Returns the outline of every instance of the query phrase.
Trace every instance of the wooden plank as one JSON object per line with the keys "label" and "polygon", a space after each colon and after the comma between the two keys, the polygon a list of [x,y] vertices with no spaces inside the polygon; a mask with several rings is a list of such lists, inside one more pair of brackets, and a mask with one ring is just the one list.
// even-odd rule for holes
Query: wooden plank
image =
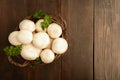
{"label": "wooden plank", "polygon": [[119,38],[120,30],[120,0],[95,0],[95,80],[120,80],[120,49],[119,50],[120,46],[120,36]]}
{"label": "wooden plank", "polygon": [[31,0],[33,1],[27,0],[0,0],[0,39],[1,37],[0,44],[0,61],[3,61],[0,64],[0,74],[1,80],[33,80],[61,80],[61,59],[60,59],[56,61],[51,64],[42,66],[39,66],[35,68],[28,68],[30,67],[23,68],[19,68],[14,66],[10,64],[9,63],[5,55],[2,50],[3,47],[9,44],[7,40],[7,38],[10,32],[12,32],[17,25],[18,27],[19,22],[25,17],[32,14],[35,11],[39,9],[42,9],[44,11],[49,12],[56,15],[60,13],[60,1],[58,0]]}
{"label": "wooden plank", "polygon": [[65,19],[66,21],[68,26],[67,27],[68,37],[69,45],[69,49],[66,53],[66,54],[62,56],[62,80],[93,80],[93,0],[61,0],[61,14]]}
{"label": "wooden plank", "polygon": [[[0,67],[1,65],[0,72],[1,80],[13,80],[13,78],[16,79],[21,80],[19,79],[24,80],[25,80],[25,76],[24,73],[27,73],[24,68],[23,70],[15,67],[10,64],[9,63],[6,56],[3,51],[4,50],[2,50],[4,46],[8,45],[8,42],[7,37],[9,33],[13,30],[14,30],[14,29],[20,20],[20,19],[24,17],[22,16],[25,16],[26,12],[25,8],[21,8],[23,7],[27,7],[24,5],[26,5],[25,3],[21,1],[15,2],[12,1],[14,0],[9,1],[11,0],[1,0],[0,3],[0,39],[1,37],[0,44],[1,44],[0,47],[0,62],[1,60]],[[22,7],[15,7],[17,6],[21,6],[22,3]]]}

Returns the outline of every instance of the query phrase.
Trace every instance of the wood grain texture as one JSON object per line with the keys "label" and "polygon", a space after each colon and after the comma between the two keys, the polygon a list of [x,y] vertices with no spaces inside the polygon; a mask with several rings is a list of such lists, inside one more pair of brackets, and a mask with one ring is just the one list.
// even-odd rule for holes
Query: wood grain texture
{"label": "wood grain texture", "polygon": [[95,21],[94,19],[95,23],[95,50],[94,48],[95,52],[95,80],[120,80],[120,0],[95,0]]}
{"label": "wood grain texture", "polygon": [[2,49],[3,49],[3,47],[9,44],[7,38],[10,32],[12,32],[19,23],[22,20],[27,16],[28,16],[34,13],[36,10],[41,9],[44,11],[49,12],[53,14],[59,14],[60,8],[60,1],[58,0],[31,0],[33,1],[27,0],[0,0],[0,40],[1,38],[0,43],[0,62],[1,60],[0,67],[0,75],[1,79],[0,80],[32,80],[61,80],[61,59],[58,60],[48,65],[40,66],[36,67],[35,69],[33,68],[28,67],[24,68],[19,68],[12,65],[8,62],[7,58],[4,53]]}
{"label": "wood grain texture", "polygon": [[[0,0],[0,39],[1,37],[0,44],[0,61],[2,61],[0,64],[0,75],[1,79],[0,80],[46,80],[92,80],[93,78],[93,18],[93,0],[46,0],[36,0],[32,1],[26,0]],[[25,68],[19,68],[12,65],[8,62],[7,58],[3,52],[2,50],[4,46],[8,45],[9,44],[7,40],[7,38],[10,32],[13,31],[16,26],[18,26],[19,22],[25,17],[32,14],[34,12],[39,9],[42,9],[43,11],[51,13],[57,15],[61,15],[66,21],[68,25],[68,29],[67,31],[69,35],[68,36],[69,45],[69,49],[66,53],[66,54],[62,56],[63,57],[56,61],[51,64],[46,65],[42,66],[38,66],[34,68],[27,67]]]}
{"label": "wood grain texture", "polygon": [[63,54],[62,61],[62,80],[93,80],[93,0],[62,0],[61,5],[61,15],[66,19],[68,26],[68,33],[69,47],[68,54],[64,55]]}

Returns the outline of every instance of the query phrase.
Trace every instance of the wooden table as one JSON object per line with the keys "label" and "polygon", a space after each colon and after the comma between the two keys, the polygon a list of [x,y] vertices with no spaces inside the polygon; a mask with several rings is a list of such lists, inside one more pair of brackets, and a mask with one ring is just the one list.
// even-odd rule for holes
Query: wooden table
{"label": "wooden table", "polygon": [[[120,0],[0,0],[0,80],[94,80],[120,80],[120,30]],[[28,67],[22,68],[16,67],[8,62],[7,58],[2,49],[7,45],[9,44],[7,38],[10,32],[12,32],[22,19],[23,19],[27,16],[33,14],[36,10],[40,10],[39,9],[43,10],[43,11],[51,13],[55,15],[59,15],[63,17],[66,21],[67,23],[67,28],[69,47],[68,51],[57,60],[50,64],[41,66],[38,66],[34,68]]]}

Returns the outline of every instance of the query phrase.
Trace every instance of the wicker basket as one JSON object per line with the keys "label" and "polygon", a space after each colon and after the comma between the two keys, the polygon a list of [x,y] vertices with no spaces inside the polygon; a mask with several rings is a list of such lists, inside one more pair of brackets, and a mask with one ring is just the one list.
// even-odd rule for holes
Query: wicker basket
{"label": "wicker basket", "polygon": [[[10,63],[16,65],[14,66],[25,67],[32,63],[33,64],[41,65],[45,65],[45,63],[41,62],[41,63],[34,60],[35,61],[30,61],[24,60],[20,55],[16,57],[14,57],[8,56],[8,59]],[[50,15],[52,19],[52,22],[54,22],[58,24],[62,27],[62,33],[61,37],[66,39],[67,40],[66,26],[66,23],[61,16]],[[27,19],[31,20],[35,22],[40,19],[36,19],[32,17],[34,16],[31,16],[24,18]],[[55,54],[55,59],[53,60],[57,60],[61,55],[59,54]],[[19,30],[19,26],[18,28],[17,26],[15,30]]]}

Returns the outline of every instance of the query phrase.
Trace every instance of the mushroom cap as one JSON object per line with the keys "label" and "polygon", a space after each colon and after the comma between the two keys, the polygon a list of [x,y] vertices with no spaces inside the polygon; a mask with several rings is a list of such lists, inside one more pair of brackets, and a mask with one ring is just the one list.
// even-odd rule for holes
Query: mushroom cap
{"label": "mushroom cap", "polygon": [[26,60],[34,60],[39,57],[41,51],[42,50],[35,47],[31,44],[26,44],[28,45],[22,45],[22,49],[21,54],[22,58]]}
{"label": "mushroom cap", "polygon": [[53,41],[52,45],[52,49],[54,53],[59,54],[64,54],[62,53],[66,52],[67,48],[68,50],[68,45],[67,41],[63,38],[57,38]]}
{"label": "mushroom cap", "polygon": [[10,33],[8,39],[11,44],[16,46],[17,45],[21,45],[21,43],[16,39],[18,38],[16,38],[19,32],[20,31],[14,31]]}
{"label": "mushroom cap", "polygon": [[52,23],[48,26],[47,31],[48,33],[51,38],[56,38],[60,37],[61,33],[62,35],[62,30],[61,26],[55,23]]}
{"label": "mushroom cap", "polygon": [[43,30],[41,26],[41,24],[44,20],[43,19],[39,19],[36,23],[36,26],[35,27],[37,32],[45,31],[46,33],[46,29]]}
{"label": "mushroom cap", "polygon": [[50,43],[50,39],[47,33],[43,32],[39,32],[39,33],[34,34],[33,43],[33,45],[37,47],[38,48],[42,49],[47,47]]}
{"label": "mushroom cap", "polygon": [[24,20],[22,20],[19,25],[20,30],[27,30],[33,32],[35,29],[35,25],[33,21],[26,19]]}
{"label": "mushroom cap", "polygon": [[55,54],[51,51],[53,50],[47,49],[46,49],[42,51],[40,55],[41,59],[44,63],[51,63],[55,58]]}
{"label": "mushroom cap", "polygon": [[50,39],[50,44],[45,48],[50,49],[51,49],[53,40],[55,39],[51,38]]}
{"label": "mushroom cap", "polygon": [[21,42],[23,44],[28,44],[32,42],[33,36],[32,32],[25,30],[20,30],[17,36],[17,40]]}

